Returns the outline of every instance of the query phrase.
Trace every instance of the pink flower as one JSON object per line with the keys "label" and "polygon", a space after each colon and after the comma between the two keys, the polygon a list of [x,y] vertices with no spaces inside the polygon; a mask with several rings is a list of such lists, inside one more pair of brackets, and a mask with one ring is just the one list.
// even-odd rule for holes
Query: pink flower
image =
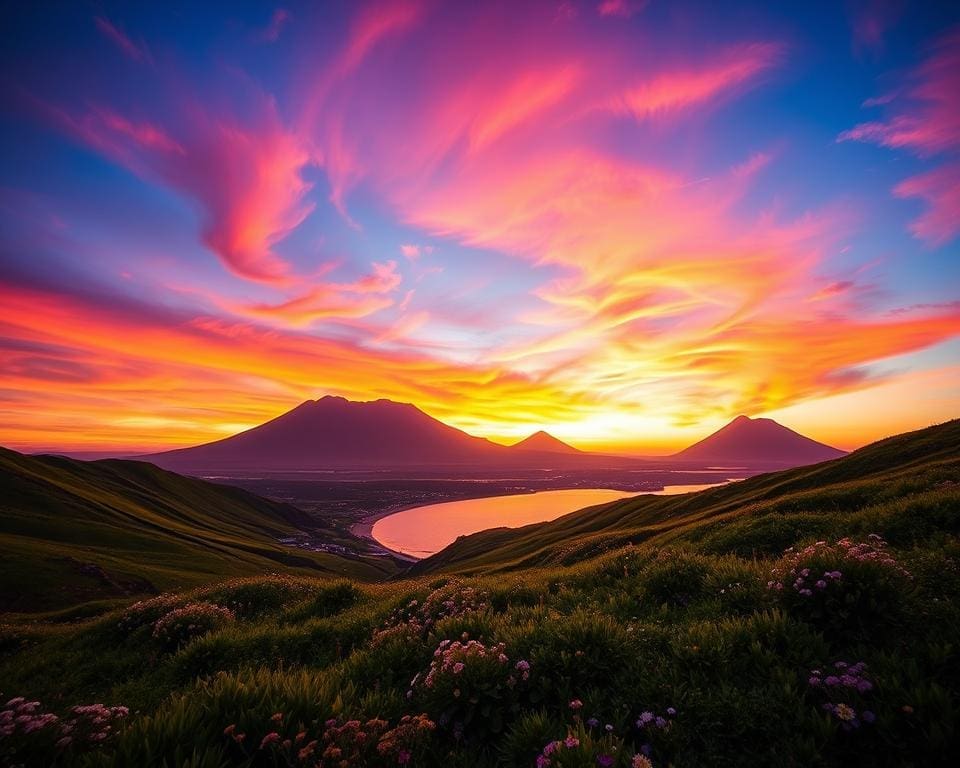
{"label": "pink flower", "polygon": [[453,670],[454,674],[460,674],[463,670],[465,668],[465,664],[461,662],[458,662],[453,665]]}
{"label": "pink flower", "polygon": [[580,743],[578,739],[571,735],[565,739],[564,743],[567,748],[574,748],[578,747]]}
{"label": "pink flower", "polygon": [[571,710],[576,711],[580,710],[583,706],[582,700],[575,699],[569,702],[569,707]]}
{"label": "pink flower", "polygon": [[261,742],[260,749],[264,749],[268,746],[280,740],[280,735],[276,732],[271,732],[266,735]]}

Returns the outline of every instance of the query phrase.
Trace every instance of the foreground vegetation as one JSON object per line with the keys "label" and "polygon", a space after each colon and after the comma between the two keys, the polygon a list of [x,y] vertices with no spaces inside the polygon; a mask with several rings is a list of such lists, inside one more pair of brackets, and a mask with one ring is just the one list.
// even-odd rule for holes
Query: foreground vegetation
{"label": "foreground vegetation", "polygon": [[76,612],[5,624],[0,636],[0,763],[36,765],[297,766],[409,765],[480,766],[948,765],[960,744],[960,423],[952,423],[875,445],[819,467],[767,475],[726,488],[677,499],[647,498],[611,505],[529,529],[470,536],[419,567],[424,573],[380,585],[282,574],[244,578],[159,596],[78,621]]}

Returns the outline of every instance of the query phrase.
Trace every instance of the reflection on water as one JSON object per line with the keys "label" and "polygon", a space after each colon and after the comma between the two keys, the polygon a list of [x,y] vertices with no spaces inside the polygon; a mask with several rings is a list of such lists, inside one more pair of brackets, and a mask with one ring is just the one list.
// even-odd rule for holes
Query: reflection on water
{"label": "reflection on water", "polygon": [[[606,489],[546,490],[536,493],[462,500],[422,506],[401,511],[377,521],[372,528],[372,537],[385,547],[417,557],[426,557],[444,548],[460,536],[498,527],[517,527],[550,520],[583,508],[637,495],[636,493]],[[696,491],[711,487],[717,484],[669,485],[657,495],[668,495]]]}

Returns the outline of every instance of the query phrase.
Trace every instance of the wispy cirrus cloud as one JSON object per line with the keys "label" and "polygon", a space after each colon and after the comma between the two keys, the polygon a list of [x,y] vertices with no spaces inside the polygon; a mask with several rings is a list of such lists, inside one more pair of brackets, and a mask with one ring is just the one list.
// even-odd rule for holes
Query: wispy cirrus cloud
{"label": "wispy cirrus cloud", "polygon": [[120,27],[104,16],[97,16],[94,20],[97,27],[103,36],[109,40],[126,56],[134,61],[151,63],[152,59],[148,48],[144,42],[135,43]]}
{"label": "wispy cirrus cloud", "polygon": [[912,72],[905,85],[895,95],[876,103],[890,112],[887,119],[862,123],[840,134],[838,141],[864,141],[895,149],[908,150],[922,158],[940,162],[939,168],[903,180],[893,191],[898,197],[923,199],[929,209],[911,224],[911,230],[916,236],[934,245],[946,243],[960,233],[960,103],[955,95],[960,91],[960,29],[954,29],[936,42],[922,64]]}

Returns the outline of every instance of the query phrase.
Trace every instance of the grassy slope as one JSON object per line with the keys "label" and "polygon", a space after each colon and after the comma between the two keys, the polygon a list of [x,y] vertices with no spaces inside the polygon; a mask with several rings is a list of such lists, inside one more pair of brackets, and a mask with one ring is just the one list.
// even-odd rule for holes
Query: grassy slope
{"label": "grassy slope", "polygon": [[737,517],[741,527],[753,521],[763,528],[781,528],[780,536],[760,535],[751,551],[773,555],[792,543],[807,522],[803,513],[815,510],[819,514],[855,508],[894,497],[905,499],[928,491],[938,482],[956,479],[960,461],[960,419],[948,423],[879,441],[840,459],[806,467],[767,474],[716,489],[675,496],[646,495],[569,514],[554,521],[526,526],[519,529],[495,529],[460,538],[441,552],[416,564],[410,574],[453,572],[464,574],[504,571],[543,565],[572,563],[629,543],[648,542],[659,545],[683,536],[722,543],[724,526]]}
{"label": "grassy slope", "polygon": [[[281,546],[275,540],[310,522],[303,512],[290,506],[265,500],[242,490],[179,476],[146,463],[114,460],[83,462],[53,456],[30,457],[0,448],[0,610],[43,610],[95,599],[196,585],[223,578],[279,570],[303,573],[348,575],[363,579],[384,577],[388,562],[382,568],[363,562]],[[91,572],[91,564],[103,569],[107,578]]]}
{"label": "grassy slope", "polygon": [[[656,766],[949,766],[960,741],[960,421],[881,442],[833,463],[771,475],[693,496],[647,498],[614,504],[521,531],[488,533],[466,539],[428,565],[489,572],[461,583],[432,575],[375,585],[278,579],[216,585],[169,598],[179,606],[199,599],[245,608],[235,622],[173,650],[163,647],[147,621],[129,630],[116,612],[84,621],[73,612],[30,623],[0,625],[0,691],[34,697],[58,712],[73,704],[99,700],[136,709],[129,729],[90,762],[64,760],[65,764],[125,766],[272,766],[284,760],[257,744],[272,729],[292,738],[302,729],[320,739],[326,718],[387,718],[426,712],[439,724],[413,765],[473,768],[532,765],[543,745],[575,728],[568,702],[583,700],[583,718],[596,715],[630,751],[650,739]],[[820,562],[816,571],[843,569],[843,578],[822,602],[805,603],[789,588],[780,593],[765,586],[782,550],[790,545],[876,532],[891,542],[891,553],[914,575],[910,580],[849,561]],[[490,689],[502,672],[465,671],[458,688],[408,693],[413,676],[426,670],[440,642],[464,635],[490,643],[503,642],[510,659],[530,659],[530,687]],[[866,662],[875,690],[860,696],[841,691],[834,698],[876,712],[876,723],[848,733],[821,708],[826,693],[807,684],[809,671],[841,660]],[[485,606],[437,621],[427,630],[401,623],[395,633],[370,642],[399,605],[446,606],[445,597],[476,589]],[[633,725],[642,710],[665,711],[670,706],[679,712],[668,732],[639,735]],[[471,711],[479,700],[463,741],[452,732],[451,722]],[[231,722],[248,735],[246,752],[222,733]],[[490,553],[490,541],[500,539],[504,548]],[[438,600],[426,597],[441,584]],[[285,713],[281,727],[270,716]],[[593,756],[576,765],[598,765]]]}

